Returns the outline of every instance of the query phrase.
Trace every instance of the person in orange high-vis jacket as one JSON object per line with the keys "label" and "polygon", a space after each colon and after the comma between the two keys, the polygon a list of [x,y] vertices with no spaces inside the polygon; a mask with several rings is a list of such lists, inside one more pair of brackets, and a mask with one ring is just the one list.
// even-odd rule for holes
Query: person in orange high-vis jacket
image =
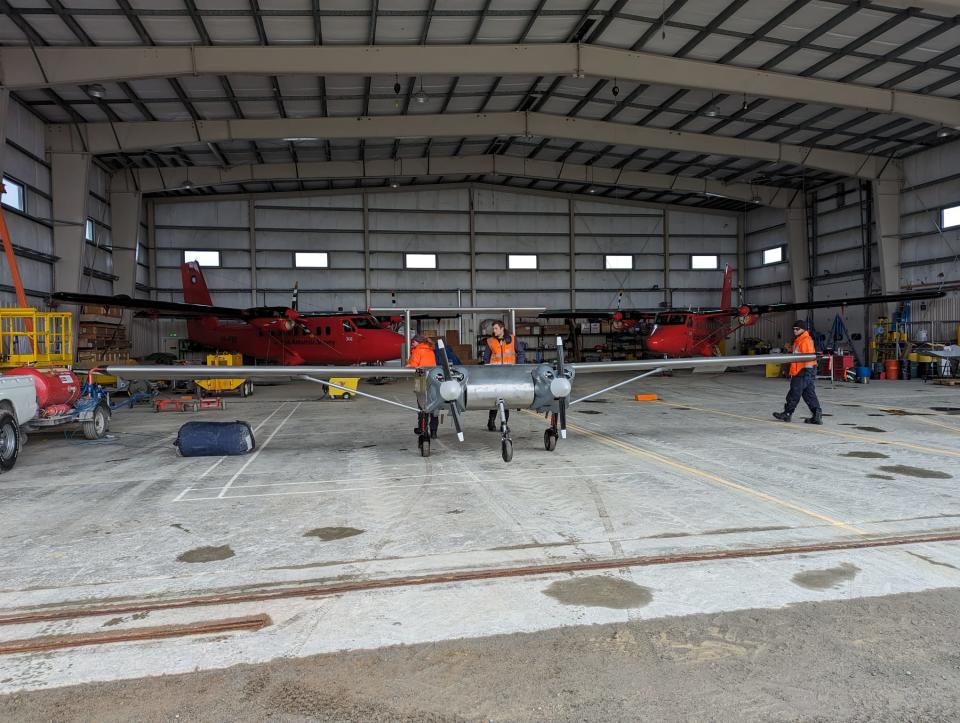
{"label": "person in orange high-vis jacket", "polygon": [[[822,410],[815,391],[816,364],[815,360],[805,362],[794,362],[789,365],[790,388],[786,398],[783,412],[774,412],[773,416],[783,422],[790,422],[794,411],[802,398],[809,408],[813,416],[803,420],[807,423],[822,425]],[[815,354],[815,347],[804,320],[797,320],[793,326],[794,340],[791,351],[797,354]]]}
{"label": "person in orange high-vis jacket", "polygon": [[[436,353],[433,346],[428,337],[418,334],[411,339],[411,351],[406,366],[416,368],[437,366]],[[427,433],[427,418],[429,418],[429,435],[436,440],[439,423],[439,417],[435,414],[430,414],[426,412],[419,412],[415,433],[419,435]]]}
{"label": "person in orange high-vis jacket", "polygon": [[[515,336],[507,332],[504,324],[500,321],[494,321],[492,325],[492,336],[487,338],[482,360],[484,364],[499,365],[513,365],[519,363],[524,363],[524,351],[518,347]],[[492,431],[497,431],[496,420],[498,410],[494,409],[489,411],[487,430]],[[509,410],[505,410],[507,421],[509,418]]]}

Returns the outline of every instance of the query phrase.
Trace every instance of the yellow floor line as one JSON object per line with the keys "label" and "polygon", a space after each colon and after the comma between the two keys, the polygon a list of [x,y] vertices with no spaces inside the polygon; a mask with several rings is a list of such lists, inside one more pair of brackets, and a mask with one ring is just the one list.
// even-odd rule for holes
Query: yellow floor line
{"label": "yellow floor line", "polygon": [[641,458],[682,471],[721,486],[755,497],[764,501],[808,516],[857,535],[864,535],[868,533],[854,526],[772,495],[726,479],[669,458],[661,454],[649,451],[601,432],[596,432],[568,422],[567,428],[591,437],[604,444],[615,447]]}
{"label": "yellow floor line", "polygon": [[[960,451],[951,450],[914,444],[897,440],[881,439],[823,428],[815,425],[807,425],[802,423],[792,428],[799,430],[854,440],[860,442],[883,445],[903,447],[909,449],[960,458]],[[697,407],[686,404],[659,401],[655,403],[673,407],[682,407],[693,410],[725,416],[748,421],[757,422],[783,427],[785,423],[774,420],[742,415],[715,409]]]}

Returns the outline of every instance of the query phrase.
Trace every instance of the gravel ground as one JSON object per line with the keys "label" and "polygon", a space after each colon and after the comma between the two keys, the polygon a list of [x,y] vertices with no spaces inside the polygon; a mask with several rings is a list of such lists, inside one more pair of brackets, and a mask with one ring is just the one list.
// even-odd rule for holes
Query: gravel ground
{"label": "gravel ground", "polygon": [[86,685],[0,697],[0,720],[7,721],[427,721],[728,721],[919,721],[960,721],[960,590],[945,590],[836,602],[804,603],[777,610],[752,610],[594,626],[335,654],[175,676]]}

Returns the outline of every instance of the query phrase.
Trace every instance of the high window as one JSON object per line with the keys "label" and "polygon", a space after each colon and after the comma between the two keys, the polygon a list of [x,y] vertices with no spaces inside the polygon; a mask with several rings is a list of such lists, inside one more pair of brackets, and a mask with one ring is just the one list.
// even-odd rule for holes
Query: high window
{"label": "high window", "polygon": [[2,196],[2,204],[20,211],[25,211],[25,190],[24,185],[4,176],[2,182],[4,186]]}
{"label": "high window", "polygon": [[526,270],[537,269],[537,255],[508,254],[508,269],[515,270]]}
{"label": "high window", "polygon": [[221,263],[219,251],[186,250],[184,253],[184,262],[196,262],[203,267],[219,267]]}
{"label": "high window", "polygon": [[405,267],[409,269],[437,269],[437,259],[436,254],[416,253],[407,253],[405,256]]}
{"label": "high window", "polygon": [[783,247],[781,246],[765,249],[763,252],[763,264],[767,265],[779,263],[783,261]]}
{"label": "high window", "polygon": [[698,270],[712,270],[718,268],[718,255],[691,255],[691,269]]}
{"label": "high window", "polygon": [[633,267],[633,255],[605,255],[605,269],[610,270],[631,270]]}
{"label": "high window", "polygon": [[329,268],[328,252],[295,252],[295,266],[298,268]]}

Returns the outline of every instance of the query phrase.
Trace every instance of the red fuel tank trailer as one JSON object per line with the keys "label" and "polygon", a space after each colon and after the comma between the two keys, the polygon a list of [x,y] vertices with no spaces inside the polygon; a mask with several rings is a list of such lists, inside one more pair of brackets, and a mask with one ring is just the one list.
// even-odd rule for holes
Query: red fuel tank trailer
{"label": "red fuel tank trailer", "polygon": [[82,385],[77,376],[71,370],[41,369],[26,367],[22,367],[7,371],[6,375],[20,375],[33,377],[35,384],[38,407],[43,410],[55,405],[71,405],[79,398]]}

